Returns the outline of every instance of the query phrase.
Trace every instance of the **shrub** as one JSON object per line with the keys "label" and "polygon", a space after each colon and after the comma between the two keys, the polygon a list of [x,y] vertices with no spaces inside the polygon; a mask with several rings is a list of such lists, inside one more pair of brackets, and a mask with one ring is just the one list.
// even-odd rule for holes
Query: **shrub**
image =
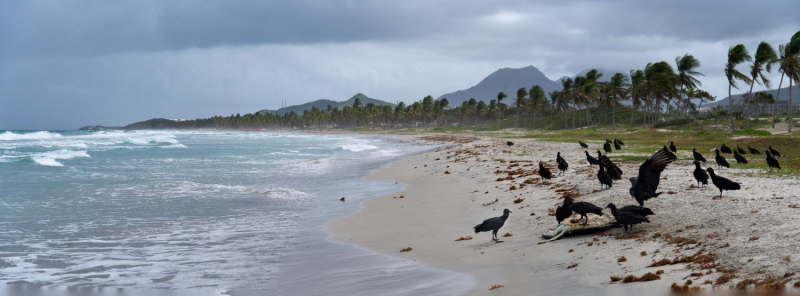
{"label": "shrub", "polygon": [[742,130],[734,130],[732,133],[735,135],[740,135],[759,136],[768,136],[773,135],[769,132],[764,130],[748,129],[744,129]]}

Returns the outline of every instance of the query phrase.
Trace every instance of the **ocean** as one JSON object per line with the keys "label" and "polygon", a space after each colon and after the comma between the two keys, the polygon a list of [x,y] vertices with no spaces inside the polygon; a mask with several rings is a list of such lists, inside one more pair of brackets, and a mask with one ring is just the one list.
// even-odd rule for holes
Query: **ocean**
{"label": "ocean", "polygon": [[475,285],[471,276],[432,268],[363,250],[354,246],[329,242],[322,226],[326,221],[356,212],[359,201],[401,190],[404,185],[390,180],[364,180],[369,173],[407,155],[423,152],[433,147],[397,137],[257,132],[193,131],[0,131],[0,281],[6,284],[0,293],[25,295],[66,293],[76,290],[107,296],[124,290],[127,295],[154,295],[153,290],[165,295],[311,295],[321,293],[332,295],[456,295]]}

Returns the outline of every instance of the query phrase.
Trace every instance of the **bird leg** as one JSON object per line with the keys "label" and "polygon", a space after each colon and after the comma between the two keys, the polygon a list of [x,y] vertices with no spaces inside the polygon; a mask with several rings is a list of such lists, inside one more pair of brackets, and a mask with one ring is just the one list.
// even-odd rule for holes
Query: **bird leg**
{"label": "bird leg", "polygon": [[586,226],[588,223],[588,216],[586,215],[581,215],[584,217],[585,221],[583,225]]}

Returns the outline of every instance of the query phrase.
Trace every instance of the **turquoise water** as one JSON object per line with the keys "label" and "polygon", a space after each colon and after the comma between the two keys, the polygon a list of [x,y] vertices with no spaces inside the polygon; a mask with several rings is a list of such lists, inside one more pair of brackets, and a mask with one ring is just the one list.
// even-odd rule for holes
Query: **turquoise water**
{"label": "turquoise water", "polygon": [[[223,293],[266,291],[279,274],[282,257],[297,244],[299,224],[304,232],[316,232],[327,219],[354,211],[359,200],[401,189],[389,180],[370,182],[362,180],[368,172],[404,155],[418,152],[425,148],[390,139],[340,135],[317,135],[252,132],[109,131],[103,132],[65,131],[0,131],[0,280],[10,287],[57,289],[64,288],[100,288],[161,289]],[[325,234],[303,236],[303,241],[318,240]],[[348,209],[337,199],[348,194]]]}

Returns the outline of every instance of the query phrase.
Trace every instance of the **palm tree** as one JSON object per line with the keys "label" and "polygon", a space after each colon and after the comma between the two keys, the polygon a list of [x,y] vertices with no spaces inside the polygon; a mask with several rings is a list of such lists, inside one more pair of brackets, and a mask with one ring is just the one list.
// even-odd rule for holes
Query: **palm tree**
{"label": "palm tree", "polygon": [[735,80],[740,80],[751,84],[751,79],[736,69],[736,66],[742,63],[752,61],[752,58],[743,44],[739,44],[730,48],[728,52],[728,57],[725,69],[724,70],[726,77],[729,83],[729,108],[731,124],[731,132],[735,129],[733,113],[732,95],[731,93],[733,87],[738,89]]}
{"label": "palm tree", "polygon": [[[762,84],[768,88],[771,88],[769,80],[765,77],[764,78],[763,71],[765,67],[767,73],[771,72],[772,65],[779,59],[774,49],[766,42],[761,42],[758,46],[756,52],[753,57],[753,62],[750,73],[752,78],[749,94],[750,100],[754,99],[753,94],[753,88],[755,83]],[[749,128],[749,104],[747,104],[745,108],[745,128]]]}
{"label": "palm tree", "polygon": [[[573,86],[573,80],[570,78],[568,78],[564,80],[561,80],[562,88],[560,96],[561,100],[565,102],[570,102],[571,100],[571,94]],[[575,115],[573,111],[572,116],[573,120],[572,128],[575,128]]]}
{"label": "palm tree", "polygon": [[[541,112],[543,108],[546,103],[546,98],[544,90],[538,85],[535,85],[530,89],[529,94],[530,99],[528,105],[531,113],[533,113],[533,122],[536,123],[536,117],[538,112]],[[527,127],[527,118],[526,116],[525,127]]]}
{"label": "palm tree", "polygon": [[779,100],[782,83],[785,75],[785,71],[783,69],[785,58],[785,45],[781,44],[779,47],[778,53],[780,57],[774,61],[779,65],[779,70],[781,73],[781,78],[777,92],[777,96],[776,96],[774,105],[773,106],[773,115],[772,126],[773,130],[775,127],[777,116],[777,104]]}
{"label": "palm tree", "polygon": [[631,115],[631,121],[630,126],[633,127],[634,123],[634,118],[635,112],[640,105],[641,107],[642,101],[639,96],[642,90],[642,82],[644,79],[644,72],[641,70],[630,70],[630,80],[629,91],[631,95],[632,108]]}
{"label": "palm tree", "polygon": [[[648,63],[644,70],[644,78],[642,83],[645,89],[645,99],[649,97],[653,100],[654,108],[654,116],[660,116],[660,102],[664,100],[665,95],[671,97],[674,93],[674,86],[677,82],[677,78],[671,66],[666,62],[663,61],[655,63]],[[653,118],[652,121],[655,127],[656,118]]]}
{"label": "palm tree", "polygon": [[551,91],[549,94],[552,103],[553,109],[557,110],[562,112],[564,116],[564,129],[568,129],[567,121],[567,117],[568,101],[565,96],[563,91]]}
{"label": "palm tree", "polygon": [[[680,58],[680,56],[675,59],[678,77],[681,87],[679,96],[682,100],[684,87],[695,88],[703,84],[696,78],[693,76],[704,76],[704,74],[696,71],[695,69],[700,67],[701,63],[696,58],[689,54],[686,54]],[[689,103],[688,97],[684,103],[684,117],[686,113]]]}
{"label": "palm tree", "polygon": [[618,98],[626,98],[627,89],[628,81],[628,77],[621,73],[615,73],[610,80],[608,84],[608,89],[610,93],[613,97],[612,105],[612,118],[613,130],[616,130],[615,113],[615,107],[618,102]]}
{"label": "palm tree", "polygon": [[[502,114],[504,109],[503,106],[506,105],[502,103],[502,100],[508,97],[507,96],[505,93],[501,92],[499,92],[497,96],[497,107],[499,112],[497,113]],[[499,116],[498,114],[498,118],[499,120]]]}
{"label": "palm tree", "polygon": [[789,80],[788,125],[788,132],[790,132],[793,124],[792,115],[792,81],[800,83],[800,31],[796,32],[787,44],[784,50],[784,57],[781,62],[781,71],[787,76]]}
{"label": "palm tree", "polygon": [[519,129],[518,128],[518,120],[520,108],[521,110],[525,104],[524,100],[525,98],[528,94],[526,88],[523,87],[518,89],[515,104],[516,109],[515,124],[515,130]]}
{"label": "palm tree", "polygon": [[447,127],[447,120],[446,115],[444,111],[447,106],[449,105],[449,101],[445,98],[443,98],[439,100],[439,109],[444,120],[445,127],[446,125]]}

